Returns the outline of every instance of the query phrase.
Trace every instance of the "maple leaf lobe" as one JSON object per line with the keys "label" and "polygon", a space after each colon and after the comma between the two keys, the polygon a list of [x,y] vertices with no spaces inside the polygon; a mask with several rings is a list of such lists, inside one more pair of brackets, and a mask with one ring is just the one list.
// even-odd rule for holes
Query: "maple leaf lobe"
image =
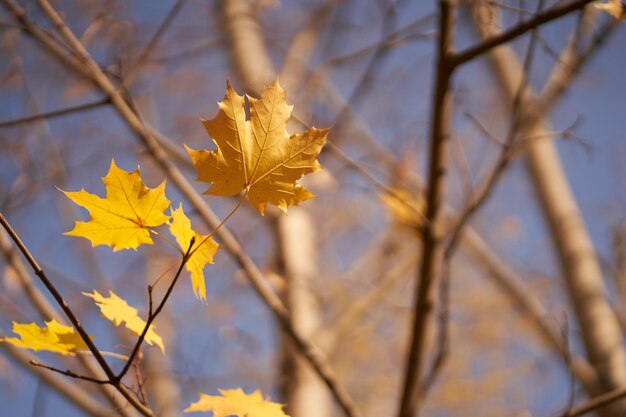
{"label": "maple leaf lobe", "polygon": [[0,342],[4,342],[9,343],[19,348],[30,349],[37,351],[48,351],[58,353],[64,355],[74,356],[76,350],[88,349],[86,345],[80,336],[72,326],[66,326],[53,319],[44,323],[47,325],[41,328],[35,323],[24,324],[13,322],[13,332],[21,337],[19,339],[14,337],[8,338],[0,338]]}
{"label": "maple leaf lobe", "polygon": [[175,237],[178,244],[183,252],[187,251],[192,238],[195,238],[193,245],[190,252],[190,256],[185,265],[186,270],[190,273],[192,287],[197,298],[204,302],[206,299],[206,289],[203,271],[205,264],[213,264],[213,258],[220,246],[215,240],[208,236],[201,235],[192,229],[190,220],[185,214],[182,207],[181,202],[178,209],[171,209],[171,221],[169,224],[170,233]]}
{"label": "maple leaf lobe", "polygon": [[224,98],[219,104],[219,110],[216,116],[210,120],[200,119],[216,147],[213,151],[187,149],[198,172],[198,180],[212,184],[204,193],[211,195],[235,195],[246,189],[251,203],[263,215],[267,203],[275,205],[286,213],[288,205],[295,205],[314,196],[297,182],[303,175],[320,170],[321,166],[316,159],[326,141],[329,129],[312,128],[302,133],[289,135],[285,129],[294,106],[287,105],[285,91],[276,80],[273,84],[265,88],[260,98],[248,96],[250,119],[246,119],[245,102],[244,96],[238,95],[228,81]]}
{"label": "maple leaf lobe", "polygon": [[[84,296],[92,298],[104,317],[117,326],[124,324],[127,329],[137,336],[140,336],[145,327],[146,323],[138,314],[138,310],[127,303],[127,301],[117,295],[113,291],[109,290],[109,297],[102,296],[98,291],[94,290],[93,293],[81,292]],[[151,346],[156,344],[160,349],[165,354],[165,348],[162,339],[155,331],[155,326],[151,324],[143,340]]]}
{"label": "maple leaf lobe", "polygon": [[199,393],[199,400],[184,410],[185,413],[193,411],[213,411],[213,417],[225,417],[229,416],[248,417],[289,417],[282,409],[284,405],[263,399],[261,392],[257,390],[250,394],[246,394],[241,388],[226,390],[218,390],[222,396],[211,396],[203,393]]}

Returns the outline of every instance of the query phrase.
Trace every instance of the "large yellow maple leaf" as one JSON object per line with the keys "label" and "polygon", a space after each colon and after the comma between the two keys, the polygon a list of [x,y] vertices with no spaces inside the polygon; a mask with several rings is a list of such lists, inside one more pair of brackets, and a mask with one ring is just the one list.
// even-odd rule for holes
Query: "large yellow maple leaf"
{"label": "large yellow maple leaf", "polygon": [[146,187],[141,178],[139,169],[130,173],[117,167],[113,159],[108,174],[102,178],[107,190],[106,199],[82,190],[77,192],[64,192],[65,195],[78,205],[87,209],[90,213],[90,218],[88,222],[77,221],[73,230],[65,233],[67,235],[83,237],[89,239],[94,247],[101,244],[112,246],[114,251],[125,249],[135,249],[142,244],[153,244],[148,228],[164,224],[170,218],[163,213],[170,206],[170,202],[165,195],[165,181],[153,189]]}
{"label": "large yellow maple leaf", "polygon": [[31,349],[35,351],[45,350],[66,355],[74,356],[76,350],[86,350],[87,346],[79,335],[72,326],[65,326],[53,319],[46,322],[46,327],[40,328],[36,323],[24,324],[13,322],[13,332],[19,335],[21,338],[0,338],[0,341],[8,343],[21,348]]}
{"label": "large yellow maple leaf", "polygon": [[247,189],[250,201],[262,215],[268,202],[286,212],[289,205],[294,205],[313,197],[311,193],[296,181],[304,175],[321,169],[321,165],[316,159],[326,141],[329,129],[312,128],[303,133],[291,135],[286,132],[286,124],[291,114],[293,106],[286,105],[285,91],[276,80],[274,84],[266,87],[259,100],[248,96],[250,120],[246,120],[245,100],[243,96],[239,96],[228,82],[224,99],[219,104],[219,113],[211,120],[201,120],[207,132],[217,146],[214,151],[187,149],[198,172],[198,180],[210,183],[211,187],[204,194],[231,196]]}
{"label": "large yellow maple leaf", "polygon": [[227,390],[219,390],[222,396],[211,396],[203,393],[199,393],[199,400],[184,410],[184,412],[201,411],[213,411],[213,417],[225,417],[229,416],[250,417],[290,417],[281,409],[285,405],[264,400],[261,393],[257,390],[250,394],[245,394],[241,388]]}
{"label": "large yellow maple leaf", "polygon": [[[93,299],[104,317],[111,321],[117,326],[124,323],[125,327],[137,336],[140,336],[144,329],[146,324],[144,320],[139,317],[137,309],[131,306],[123,299],[118,296],[113,292],[109,290],[109,297],[105,297],[95,290],[92,294],[83,292],[82,294]],[[165,348],[161,337],[154,331],[154,325],[151,325],[148,330],[144,339],[151,346],[155,344],[165,353]]]}
{"label": "large yellow maple leaf", "polygon": [[200,235],[191,228],[191,222],[184,212],[181,203],[178,209],[171,210],[171,221],[169,225],[170,232],[176,239],[183,252],[188,250],[192,238],[196,238],[191,251],[191,255],[184,267],[190,272],[193,290],[197,297],[203,301],[206,301],[206,290],[203,269],[206,264],[212,264],[214,256],[220,245],[212,238],[204,235]]}

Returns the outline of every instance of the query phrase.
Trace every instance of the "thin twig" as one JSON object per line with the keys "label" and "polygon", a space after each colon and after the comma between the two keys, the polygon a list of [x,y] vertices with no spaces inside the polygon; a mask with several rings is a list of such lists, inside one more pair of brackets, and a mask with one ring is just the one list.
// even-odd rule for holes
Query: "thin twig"
{"label": "thin twig", "polygon": [[143,51],[139,55],[128,71],[123,77],[123,84],[129,85],[139,69],[141,68],[171,24],[174,20],[182,8],[186,0],[177,0],[157,29],[155,33],[149,41]]}
{"label": "thin twig", "polygon": [[113,378],[113,382],[120,382],[125,375],[127,373],[138,354],[141,346],[152,323],[160,313],[164,307],[176,284],[186,263],[189,259],[191,250],[195,242],[195,235],[191,240],[188,249],[183,257],[175,275],[163,298],[157,307],[156,310],[152,311],[152,287],[148,288],[150,305],[149,310],[149,315],[143,330],[141,334],[138,338],[126,364],[119,374]]}
{"label": "thin twig", "polygon": [[40,363],[32,359],[29,363],[33,366],[44,368],[49,370],[72,378],[79,379],[102,385],[111,384],[111,380],[105,380],[94,378],[87,376],[77,374],[72,371],[68,369],[67,370],[63,370],[50,366]]}
{"label": "thin twig", "polygon": [[23,367],[39,380],[45,383],[54,390],[73,404],[87,415],[95,417],[112,417],[112,410],[110,406],[104,406],[94,399],[93,393],[88,392],[80,385],[66,378],[61,377],[56,374],[44,369],[37,367],[30,366],[31,361],[36,360],[35,356],[24,350],[7,343],[0,343],[0,349],[12,359],[14,363]]}
{"label": "thin twig", "polygon": [[56,110],[45,112],[10,120],[0,121],[0,128],[4,128],[36,121],[43,119],[47,119],[61,116],[73,113],[80,112],[103,106],[110,103],[109,97],[92,102],[68,107]]}
{"label": "thin twig", "polygon": [[454,54],[451,58],[452,66],[460,66],[468,62],[498,46],[506,43],[542,25],[558,19],[575,11],[581,9],[594,0],[575,0],[570,3],[555,6],[537,14],[532,18],[522,22],[504,32],[492,36],[486,39],[475,46],[469,48],[464,51]]}
{"label": "thin twig", "polygon": [[136,360],[133,364],[133,368],[135,376],[135,380],[136,380],[139,397],[142,403],[147,405],[147,394],[145,390],[145,387],[141,373],[141,370],[139,365],[140,361]]}
{"label": "thin twig", "polygon": [[[528,103],[527,88],[531,68],[537,43],[537,35],[533,34],[524,60],[521,79],[513,100],[511,122],[508,134],[503,146],[499,157],[494,167],[478,192],[473,194],[466,205],[465,209],[459,216],[458,220],[451,230],[451,236],[444,252],[444,257],[448,263],[456,250],[459,240],[464,228],[471,219],[478,211],[488,199],[506,170],[516,153],[515,150],[516,139],[521,127],[526,109],[532,107],[529,105],[523,108],[522,105]],[[543,6],[544,0],[538,2],[539,11]]]}

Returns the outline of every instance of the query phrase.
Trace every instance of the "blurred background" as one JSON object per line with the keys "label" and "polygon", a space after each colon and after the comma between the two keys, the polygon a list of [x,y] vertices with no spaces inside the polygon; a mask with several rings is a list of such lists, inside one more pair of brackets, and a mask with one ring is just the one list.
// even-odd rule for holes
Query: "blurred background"
{"label": "blurred background", "polygon": [[[419,232],[428,159],[438,22],[436,2],[374,0],[248,1],[132,1],[98,0],[54,1],[52,5],[124,98],[132,115],[119,110],[50,20],[40,2],[3,0],[0,9],[0,208],[102,349],[127,354],[133,342],[124,329],[113,327],[81,292],[113,290],[147,315],[147,286],[178,262],[178,254],[162,244],[114,253],[107,247],[92,248],[87,240],[61,235],[89,216],[58,191],[84,189],[104,196],[103,182],[112,158],[126,171],[141,166],[143,180],[152,188],[167,178],[166,195],[177,205],[181,200],[197,231],[207,234],[212,228],[141,138],[143,128],[199,193],[204,191],[183,147],[214,149],[198,118],[214,117],[229,79],[237,92],[255,96],[278,76],[295,111],[288,131],[299,132],[310,126],[331,127],[330,142],[318,159],[326,169],[301,181],[317,196],[284,214],[272,209],[262,218],[247,202],[226,225],[290,310],[293,327],[324,352],[336,374],[365,416],[396,414],[402,391],[421,242]],[[439,280],[425,367],[424,416],[549,416],[599,392],[626,386],[626,346],[622,345],[626,304],[626,145],[623,126],[626,86],[625,26],[589,8],[552,22],[458,68],[452,83],[453,114],[445,196],[446,223],[451,227],[482,189],[489,191],[470,219]],[[250,285],[247,273],[228,248],[221,247],[214,264],[206,267],[207,302],[197,301],[185,274],[157,323],[168,353],[145,347],[140,374],[157,416],[177,416],[202,392],[214,395],[222,388],[260,389],[267,397],[286,404],[291,417],[342,415],[326,388],[294,352],[272,314]],[[0,414],[10,416],[137,415],[131,408],[113,406],[99,387],[31,367],[28,359],[78,371],[85,369],[81,359],[21,351],[0,343]],[[12,321],[41,324],[56,312],[36,295],[45,292],[3,231],[0,235],[0,334],[10,335]],[[507,0],[460,2],[457,12],[455,44],[460,51],[555,4],[551,1]],[[205,204],[222,219],[235,206],[237,199],[203,196]],[[86,406],[67,396],[67,391],[86,394]],[[620,403],[603,415],[624,415]],[[519,116],[537,109],[530,121]],[[126,384],[139,389],[132,377]]]}

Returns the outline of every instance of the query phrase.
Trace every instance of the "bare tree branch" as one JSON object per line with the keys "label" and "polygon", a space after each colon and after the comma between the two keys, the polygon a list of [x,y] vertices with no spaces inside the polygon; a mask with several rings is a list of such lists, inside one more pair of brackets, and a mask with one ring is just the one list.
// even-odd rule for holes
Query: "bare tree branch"
{"label": "bare tree branch", "polygon": [[[597,260],[594,248],[562,167],[555,145],[550,138],[544,138],[528,142],[528,161],[531,178],[543,210],[548,221],[560,259],[563,272],[580,326],[581,335],[591,362],[596,368],[605,390],[626,386],[626,355],[622,342],[623,336],[613,310],[608,302],[601,270]],[[520,67],[515,54],[510,48],[498,48],[492,50],[490,54],[492,67],[499,80],[506,95],[511,98],[520,77]],[[484,37],[496,36],[491,12],[489,19],[484,19],[478,12],[475,16],[477,28]],[[544,131],[549,131],[547,119],[542,118],[525,127],[523,136],[540,137]],[[532,91],[526,93],[532,98]]]}
{"label": "bare tree branch", "polygon": [[420,404],[422,370],[425,364],[427,348],[426,338],[435,301],[436,281],[440,275],[443,258],[442,242],[445,218],[443,209],[444,200],[445,176],[447,169],[447,149],[451,131],[451,78],[454,67],[450,61],[453,45],[456,1],[441,0],[439,4],[439,36],[437,44],[437,66],[435,72],[435,90],[432,105],[428,178],[428,184],[426,190],[426,217],[427,221],[422,230],[421,264],[418,272],[410,340],[404,378],[402,396],[398,417],[414,417],[418,415]]}
{"label": "bare tree branch", "polygon": [[566,4],[558,4],[549,9],[537,14],[532,18],[521,23],[503,32],[497,34],[493,34],[489,37],[485,38],[481,43],[464,51],[455,54],[452,59],[453,66],[460,66],[491,50],[496,47],[507,43],[512,40],[542,25],[562,17],[583,8],[594,0],[576,0]]}

